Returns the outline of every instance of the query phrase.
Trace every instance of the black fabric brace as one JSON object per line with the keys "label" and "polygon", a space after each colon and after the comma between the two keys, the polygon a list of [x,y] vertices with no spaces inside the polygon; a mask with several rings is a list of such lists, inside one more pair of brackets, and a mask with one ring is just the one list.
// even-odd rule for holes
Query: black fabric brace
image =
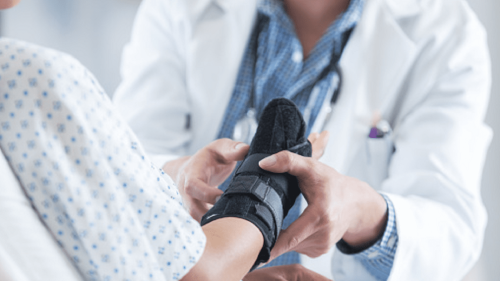
{"label": "black fabric brace", "polygon": [[215,220],[226,217],[236,217],[244,219],[255,225],[262,233],[264,240],[264,244],[252,269],[256,268],[260,263],[268,261],[271,251],[280,233],[284,219],[300,194],[297,178],[287,173],[273,173],[259,168],[259,161],[266,157],[284,150],[309,158],[312,154],[312,146],[305,136],[306,124],[299,110],[292,101],[282,98],[271,100],[261,115],[258,128],[250,146],[249,153],[245,159],[238,167],[227,189],[216,203],[202,218],[201,225],[207,224]]}
{"label": "black fabric brace", "polygon": [[[287,194],[272,185],[287,186],[288,182],[287,174],[277,174],[266,171],[260,168],[258,164],[260,160],[270,155],[268,154],[254,154],[248,156],[240,165],[235,173],[233,180],[226,191],[218,202],[202,218],[201,225],[205,225],[212,221],[226,217],[237,217],[245,219],[256,225],[264,235],[264,245],[258,258],[255,267],[259,264],[268,260],[270,255],[270,251],[274,244],[281,230],[282,223],[285,216],[284,211],[283,204],[287,199]],[[233,208],[234,204],[238,204],[238,208]],[[247,197],[246,200],[241,197]]]}

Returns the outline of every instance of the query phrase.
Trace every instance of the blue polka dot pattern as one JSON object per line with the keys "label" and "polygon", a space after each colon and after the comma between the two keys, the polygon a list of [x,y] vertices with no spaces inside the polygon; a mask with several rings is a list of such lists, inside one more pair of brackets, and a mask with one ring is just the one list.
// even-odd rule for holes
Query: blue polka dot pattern
{"label": "blue polka dot pattern", "polygon": [[71,57],[52,50],[5,38],[0,38],[0,147],[41,219],[86,280],[180,280],[200,258],[205,246],[206,239],[198,223],[184,210],[177,187],[165,173],[152,165],[134,134],[120,116],[116,114],[112,104],[92,74]]}

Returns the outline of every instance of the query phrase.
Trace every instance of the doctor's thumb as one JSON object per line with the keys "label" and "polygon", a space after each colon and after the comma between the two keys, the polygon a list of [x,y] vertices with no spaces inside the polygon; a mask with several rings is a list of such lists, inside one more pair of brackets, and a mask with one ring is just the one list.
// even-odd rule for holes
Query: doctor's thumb
{"label": "doctor's thumb", "polygon": [[224,138],[226,139],[220,139],[213,142],[208,146],[214,155],[215,159],[216,159],[220,162],[228,162],[239,161],[243,160],[247,153],[249,149],[249,145],[241,142],[237,142],[230,139]]}
{"label": "doctor's thumb", "polygon": [[311,169],[314,168],[314,163],[311,162],[312,158],[303,156],[293,153],[289,151],[283,151],[267,157],[263,159],[259,162],[259,166],[263,169],[275,173],[289,173],[294,176],[301,177],[307,176],[311,173]]}

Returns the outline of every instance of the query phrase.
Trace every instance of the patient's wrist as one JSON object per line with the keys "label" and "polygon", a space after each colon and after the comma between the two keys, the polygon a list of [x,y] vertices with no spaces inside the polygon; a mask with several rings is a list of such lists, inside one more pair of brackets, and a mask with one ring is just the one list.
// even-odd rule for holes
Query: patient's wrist
{"label": "patient's wrist", "polygon": [[264,180],[255,175],[237,175],[226,192],[222,196],[220,200],[204,215],[201,221],[202,225],[210,224],[214,221],[231,217],[243,219],[254,225],[260,231],[263,238],[263,246],[257,258],[256,266],[262,262],[266,262],[270,256],[270,252],[276,240],[281,227],[284,213],[289,210],[283,208],[282,200],[273,187]]}
{"label": "patient's wrist", "polygon": [[202,227],[207,240],[202,257],[181,281],[202,280],[239,280],[249,271],[255,260],[263,244],[263,237],[260,231],[251,223],[243,219],[231,217],[226,217],[207,224]]}

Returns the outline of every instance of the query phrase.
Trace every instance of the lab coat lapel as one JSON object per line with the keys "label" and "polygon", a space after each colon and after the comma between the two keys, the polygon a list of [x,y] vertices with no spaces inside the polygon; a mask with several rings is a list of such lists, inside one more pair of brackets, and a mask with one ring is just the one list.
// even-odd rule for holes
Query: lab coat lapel
{"label": "lab coat lapel", "polygon": [[[390,104],[394,102],[405,77],[417,52],[413,44],[400,28],[397,20],[414,15],[418,11],[414,0],[366,0],[363,14],[345,49],[340,62],[340,67],[343,74],[343,84],[339,98],[325,129],[330,131],[330,139],[321,161],[334,168],[341,173],[348,175],[355,156],[366,143],[373,116],[374,110],[379,110],[384,118],[391,114]],[[359,266],[357,280],[368,280],[372,278],[359,263],[343,263],[338,260],[332,263],[332,252],[320,257],[313,259],[301,254],[301,262],[308,268],[332,278],[331,269],[325,269],[325,263],[332,264],[335,278],[339,280],[350,280],[353,276],[346,276],[344,272],[353,272],[344,268],[352,266]],[[308,205],[303,198],[303,208]],[[392,5],[386,5],[388,1],[393,1]],[[339,256],[334,254],[334,259]]]}
{"label": "lab coat lapel", "polygon": [[185,0],[189,2],[188,7],[190,7],[190,9],[188,9],[191,23],[193,25],[197,23],[199,19],[209,6],[210,5],[215,1],[213,0]]}
{"label": "lab coat lapel", "polygon": [[[188,51],[186,71],[187,85],[191,98],[193,132],[195,133],[191,147],[200,148],[217,137],[219,128],[218,124],[222,124],[222,119],[231,96],[245,49],[253,27],[256,10],[256,0],[235,1],[223,0],[189,0],[194,2],[196,6],[191,7],[192,23],[191,35],[187,47]],[[199,124],[214,124],[211,126],[203,126]]]}
{"label": "lab coat lapel", "polygon": [[343,75],[343,85],[340,96],[326,129],[331,132],[331,137],[323,159],[322,160],[343,173],[348,172],[354,156],[368,136],[375,112],[379,112],[383,118],[388,118],[392,113],[392,107],[406,75],[416,55],[416,46],[406,35],[397,23],[398,15],[394,15],[384,1],[374,0],[367,0],[365,6],[364,13],[360,21],[344,51],[340,64]]}
{"label": "lab coat lapel", "polygon": [[190,7],[189,11],[190,11],[191,18],[195,23],[199,19],[210,5],[215,5],[220,8],[222,12],[231,12],[231,9],[235,7],[242,6],[237,1],[229,0],[184,0],[189,2],[188,6]]}

